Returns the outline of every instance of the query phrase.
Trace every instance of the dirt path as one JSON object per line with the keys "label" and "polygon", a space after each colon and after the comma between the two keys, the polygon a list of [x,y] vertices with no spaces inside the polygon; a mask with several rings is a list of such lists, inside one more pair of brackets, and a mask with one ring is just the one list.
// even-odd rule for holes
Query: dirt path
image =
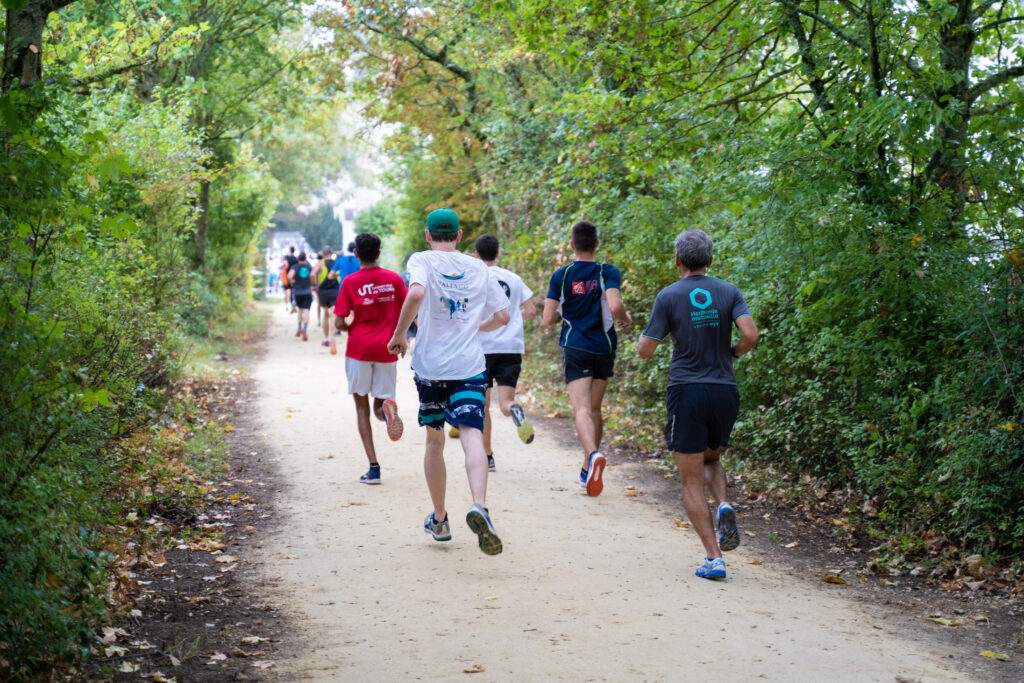
{"label": "dirt path", "polygon": [[284,483],[278,498],[281,522],[256,559],[278,592],[268,597],[291,619],[291,655],[279,659],[275,673],[281,680],[463,680],[469,671],[483,670],[474,680],[682,680],[833,680],[967,680],[945,662],[944,653],[904,638],[884,620],[847,601],[751,561],[743,547],[727,555],[729,581],[717,584],[692,576],[701,551],[697,535],[639,497],[626,497],[624,471],[610,462],[604,495],[592,500],[574,484],[579,456],[542,431],[529,447],[519,442],[509,420],[497,422],[494,447],[498,470],[489,480],[488,504],[506,550],[498,557],[484,556],[462,518],[471,503],[458,444],[450,440],[447,450],[453,541],[435,544],[420,528],[430,506],[422,471],[423,434],[416,424],[416,396],[407,359],[400,362],[398,404],[407,429],[401,442],[390,443],[380,428],[375,432],[384,485],[367,487],[356,480],[367,469],[345,383],[343,355],[331,356],[318,345],[319,333],[304,344],[293,337],[294,318],[278,308],[268,334],[267,352],[255,372],[262,389],[262,436],[276,448]]}

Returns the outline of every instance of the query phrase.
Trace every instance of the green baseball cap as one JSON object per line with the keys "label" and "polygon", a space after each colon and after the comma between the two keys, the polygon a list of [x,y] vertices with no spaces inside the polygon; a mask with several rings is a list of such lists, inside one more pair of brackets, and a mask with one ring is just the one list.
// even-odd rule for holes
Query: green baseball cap
{"label": "green baseball cap", "polygon": [[445,208],[441,208],[433,211],[428,214],[426,224],[426,230],[433,232],[457,232],[459,229],[459,223],[458,216],[455,211]]}

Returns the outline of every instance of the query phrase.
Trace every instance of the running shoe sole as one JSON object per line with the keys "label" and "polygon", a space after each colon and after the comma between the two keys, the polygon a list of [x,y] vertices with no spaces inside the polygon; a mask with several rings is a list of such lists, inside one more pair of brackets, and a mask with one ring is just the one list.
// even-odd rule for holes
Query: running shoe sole
{"label": "running shoe sole", "polygon": [[524,419],[517,429],[519,437],[524,444],[530,444],[534,439],[534,430],[532,425],[528,419]]}
{"label": "running shoe sole", "polygon": [[480,549],[487,555],[496,555],[502,553],[502,543],[492,527],[483,513],[474,508],[469,511],[466,518],[467,523],[471,530],[477,535]]}
{"label": "running shoe sole", "polygon": [[695,572],[696,577],[714,580],[722,580],[726,579],[726,571],[724,562],[717,566],[713,565],[710,561],[706,561],[705,563],[699,566]]}
{"label": "running shoe sole", "polygon": [[740,543],[740,537],[737,526],[735,509],[727,508],[720,513],[719,518],[719,537],[718,541],[719,547],[722,551],[730,551],[736,549]]}
{"label": "running shoe sole", "polygon": [[371,485],[381,485],[381,479],[379,476],[375,478],[369,478],[364,475],[359,478],[360,483]]}
{"label": "running shoe sole", "polygon": [[392,399],[386,399],[383,404],[382,408],[382,412],[386,419],[387,429],[387,434],[392,441],[396,441],[400,439],[404,430],[404,424],[399,416],[396,402]]}
{"label": "running shoe sole", "polygon": [[590,464],[586,485],[586,491],[588,496],[593,497],[599,496],[603,489],[602,475],[607,461],[603,455],[597,455]]}

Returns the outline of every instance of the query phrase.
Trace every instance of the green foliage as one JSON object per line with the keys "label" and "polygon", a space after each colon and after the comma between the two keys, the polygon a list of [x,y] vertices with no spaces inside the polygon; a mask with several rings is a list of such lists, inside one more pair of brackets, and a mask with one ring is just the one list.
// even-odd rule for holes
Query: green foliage
{"label": "green foliage", "polygon": [[343,244],[343,227],[341,221],[337,218],[331,205],[323,204],[308,214],[303,214],[297,211],[292,207],[280,207],[273,219],[275,229],[281,231],[294,231],[303,235],[313,248],[319,250],[329,246],[336,252],[342,252],[346,245]]}
{"label": "green foliage", "polygon": [[369,208],[358,213],[355,219],[356,233],[370,232],[384,238],[393,234],[397,220],[395,203],[392,199],[386,198],[380,200]]}

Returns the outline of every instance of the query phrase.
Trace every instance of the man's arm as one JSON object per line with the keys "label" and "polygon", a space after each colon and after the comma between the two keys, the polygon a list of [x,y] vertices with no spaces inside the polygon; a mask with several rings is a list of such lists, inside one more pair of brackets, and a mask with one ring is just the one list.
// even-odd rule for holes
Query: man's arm
{"label": "man's arm", "polygon": [[425,295],[425,289],[422,284],[414,283],[410,286],[401,310],[400,317],[392,337],[388,344],[389,353],[404,356],[408,348],[408,343],[406,336],[409,327],[416,316]]}
{"label": "man's arm", "polygon": [[559,307],[559,301],[555,299],[546,298],[542,315],[542,321],[545,326],[551,326],[556,324],[560,320]]}
{"label": "man's arm", "polygon": [[626,311],[622,302],[620,290],[617,288],[608,288],[605,292],[611,314],[616,323],[616,327],[623,328],[629,328],[632,324],[632,319],[628,312]]}
{"label": "man's arm", "polygon": [[499,328],[507,324],[510,320],[510,315],[508,309],[506,308],[492,314],[479,325],[478,332],[488,332]]}
{"label": "man's arm", "polygon": [[637,347],[638,354],[641,359],[647,359],[651,357],[660,343],[660,340],[647,336],[641,335],[638,340]]}
{"label": "man's arm", "polygon": [[751,350],[757,344],[759,337],[759,333],[751,315],[743,315],[735,321],[741,335],[740,339],[731,349],[733,356],[738,358]]}
{"label": "man's arm", "polygon": [[531,298],[521,304],[520,308],[523,320],[527,320],[534,319],[537,314],[536,307],[532,298]]}

